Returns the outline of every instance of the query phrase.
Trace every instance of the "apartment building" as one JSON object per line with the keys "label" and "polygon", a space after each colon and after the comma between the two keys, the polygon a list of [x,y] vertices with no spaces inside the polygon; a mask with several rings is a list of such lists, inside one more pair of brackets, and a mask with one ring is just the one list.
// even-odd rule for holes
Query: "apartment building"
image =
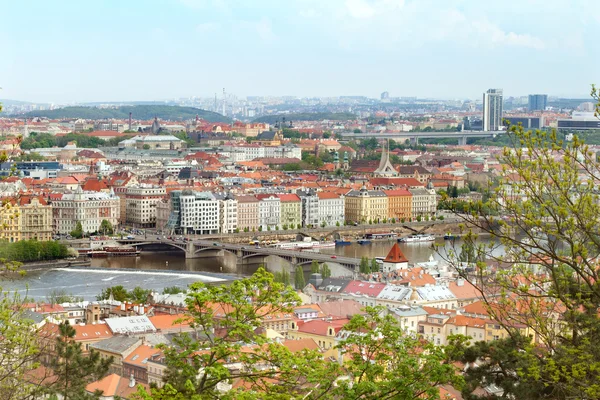
{"label": "apartment building", "polygon": [[255,196],[249,195],[239,195],[234,197],[237,201],[238,206],[238,221],[237,219],[238,228],[242,231],[246,230],[251,231],[257,230],[259,225],[259,200]]}
{"label": "apartment building", "polygon": [[412,196],[412,216],[413,218],[429,216],[433,216],[436,214],[437,206],[437,198],[435,190],[430,182],[427,186],[427,188],[414,188],[408,189]]}
{"label": "apartment building", "polygon": [[388,213],[388,199],[386,195],[383,191],[373,190],[367,190],[364,186],[359,191],[353,190],[348,193],[345,198],[345,220],[351,222],[366,223],[370,222],[375,223],[387,219]]}
{"label": "apartment building", "polygon": [[110,193],[96,192],[84,192],[79,186],[74,193],[67,193],[61,195],[51,202],[52,208],[54,231],[61,234],[68,234],[76,228],[78,222],[81,223],[84,233],[90,233],[98,231],[102,221],[107,220],[113,227],[117,227],[120,214],[120,199],[111,191]]}
{"label": "apartment building", "polygon": [[232,196],[228,194],[224,194],[220,193],[214,195],[218,201],[219,205],[219,231],[222,233],[234,233],[238,228],[238,201]]}
{"label": "apartment building", "polygon": [[412,218],[412,194],[408,189],[402,188],[389,190],[383,190],[388,199],[388,211],[387,215],[389,219],[394,219],[397,221],[403,221],[401,220],[410,221]]}
{"label": "apartment building", "polygon": [[301,200],[301,223],[303,228],[318,226],[319,222],[319,199],[314,191],[298,191],[297,194]]}
{"label": "apartment building", "polygon": [[290,229],[293,229],[300,225],[302,220],[302,204],[300,199],[298,195],[294,194],[280,194],[276,196],[280,199],[281,205],[281,223],[283,229],[284,225]]}
{"label": "apartment building", "polygon": [[318,204],[318,226],[330,226],[343,225],[345,220],[345,197],[331,192],[317,192]]}
{"label": "apartment building", "polygon": [[276,230],[281,228],[281,202],[277,195],[269,194],[258,194],[256,196],[259,201],[259,226],[263,230]]}
{"label": "apartment building", "polygon": [[166,194],[166,188],[158,186],[141,184],[134,186],[128,187],[126,193],[126,222],[137,227],[155,227],[156,223],[156,205]]}
{"label": "apartment building", "polygon": [[12,242],[35,239],[43,241],[52,239],[52,207],[40,196],[30,196],[22,195],[11,199],[8,203],[0,207],[0,224],[2,224],[2,229],[0,229],[0,239]]}

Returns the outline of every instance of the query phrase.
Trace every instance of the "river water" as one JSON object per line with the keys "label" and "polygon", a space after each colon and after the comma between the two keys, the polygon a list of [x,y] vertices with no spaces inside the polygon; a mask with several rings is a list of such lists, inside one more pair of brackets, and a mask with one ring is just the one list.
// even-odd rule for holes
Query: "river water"
{"label": "river water", "polygon": [[[160,291],[165,287],[172,286],[186,287],[190,283],[200,280],[206,282],[218,282],[252,274],[257,266],[244,266],[236,265],[235,256],[225,252],[225,257],[213,258],[185,259],[182,252],[159,252],[157,253],[144,253],[139,257],[115,257],[91,260],[91,270],[84,267],[79,268],[55,269],[49,268],[39,271],[30,271],[23,277],[0,281],[0,286],[5,290],[17,290],[22,295],[37,300],[45,300],[51,290],[58,289],[77,296],[82,296],[86,300],[93,300],[103,289],[111,286],[122,285],[129,290],[137,286]],[[368,245],[360,245],[356,243],[320,250],[321,253],[357,258],[366,257],[370,258],[385,257],[393,245],[394,241],[374,241]],[[443,259],[434,248],[431,242],[400,244],[400,248],[411,263],[426,261],[432,256],[436,259]],[[276,257],[268,257],[267,266],[270,271],[280,270],[287,263]],[[349,271],[335,264],[335,259],[329,264],[334,276],[348,275]],[[453,248],[451,243],[438,239],[436,245],[443,249]],[[460,246],[459,240],[453,246]]]}

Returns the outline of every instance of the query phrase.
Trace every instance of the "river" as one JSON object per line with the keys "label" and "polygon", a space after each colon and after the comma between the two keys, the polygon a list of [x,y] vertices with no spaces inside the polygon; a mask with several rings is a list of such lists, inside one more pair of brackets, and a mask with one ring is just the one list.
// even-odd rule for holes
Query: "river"
{"label": "river", "polygon": [[[144,253],[139,257],[116,257],[95,259],[91,260],[92,271],[81,268],[55,269],[51,268],[35,271],[30,271],[23,277],[0,281],[0,285],[5,290],[17,290],[22,296],[26,295],[35,300],[45,300],[49,292],[54,289],[63,290],[73,295],[81,296],[86,300],[92,300],[105,288],[117,285],[122,285],[129,290],[137,286],[160,291],[165,287],[172,286],[185,287],[194,281],[219,282],[251,274],[257,266],[236,266],[235,256],[227,253],[224,258],[211,258],[185,259],[181,252],[160,252],[156,253]],[[385,257],[393,245],[394,241],[374,241],[368,245],[353,244],[320,250],[321,253],[357,258],[366,257]],[[442,258],[433,247],[431,242],[420,243],[400,244],[401,249],[411,263],[426,261],[432,256],[436,259]],[[267,267],[273,271],[279,270],[287,263],[275,257],[269,257]],[[334,276],[348,274],[348,270],[336,265],[333,259],[330,266]],[[450,248],[451,244],[438,239],[435,244],[444,249]],[[461,246],[459,240],[455,246]]]}

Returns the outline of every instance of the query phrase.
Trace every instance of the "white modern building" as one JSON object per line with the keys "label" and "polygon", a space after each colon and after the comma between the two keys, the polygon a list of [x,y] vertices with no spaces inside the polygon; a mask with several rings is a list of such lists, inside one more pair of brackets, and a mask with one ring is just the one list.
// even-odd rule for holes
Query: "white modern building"
{"label": "white modern building", "polygon": [[255,144],[241,144],[237,145],[231,145],[221,146],[222,154],[228,154],[229,160],[234,162],[245,161],[250,161],[259,158],[296,158],[301,159],[301,148],[293,144],[288,144],[280,146],[262,146]]}
{"label": "white modern building", "polygon": [[502,126],[503,106],[503,93],[502,89],[490,89],[483,94],[483,131],[496,131],[501,130]]}
{"label": "white modern building", "polygon": [[157,214],[156,207],[157,203],[166,195],[166,189],[163,187],[145,184],[142,184],[134,186],[128,187],[125,194],[126,200],[126,222],[137,227],[154,227],[156,223],[156,218]]}
{"label": "white modern building", "polygon": [[182,228],[184,233],[209,234],[214,234],[219,233],[220,225],[220,206],[216,196],[209,192],[201,192],[183,191],[179,199],[180,228]]}
{"label": "white modern building", "polygon": [[81,223],[84,233],[88,233],[97,232],[103,220],[107,220],[114,227],[118,226],[118,221],[120,214],[120,201],[113,191],[109,193],[97,192],[85,192],[79,187],[72,193],[62,194],[61,198],[52,201],[54,231],[61,234],[68,234],[76,228],[78,222]]}

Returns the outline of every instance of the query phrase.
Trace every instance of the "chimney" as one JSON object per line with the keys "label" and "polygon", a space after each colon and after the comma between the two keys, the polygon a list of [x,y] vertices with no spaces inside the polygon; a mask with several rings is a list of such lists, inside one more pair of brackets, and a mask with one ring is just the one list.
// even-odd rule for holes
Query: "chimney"
{"label": "chimney", "polygon": [[126,302],[122,302],[120,307],[121,311],[125,311],[126,309]]}
{"label": "chimney", "polygon": [[129,113],[128,130],[132,130],[132,112],[129,112]]}
{"label": "chimney", "polygon": [[464,286],[464,279],[460,278],[456,280],[457,287],[458,286],[460,287]]}

